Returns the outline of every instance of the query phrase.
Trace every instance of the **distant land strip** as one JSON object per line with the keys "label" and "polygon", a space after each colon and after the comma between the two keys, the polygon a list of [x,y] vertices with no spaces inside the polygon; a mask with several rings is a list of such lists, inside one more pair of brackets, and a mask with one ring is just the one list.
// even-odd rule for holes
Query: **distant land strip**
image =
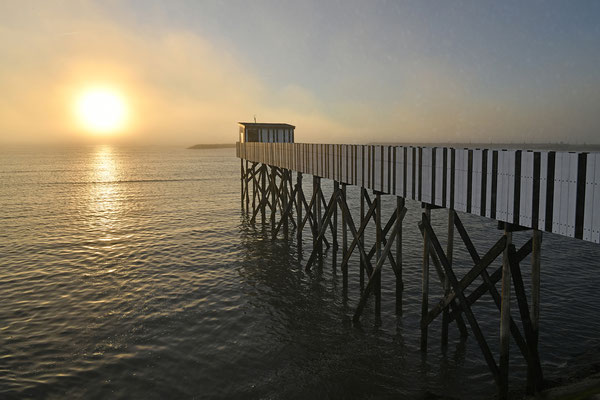
{"label": "distant land strip", "polygon": [[198,144],[188,147],[188,149],[210,149],[229,148],[235,148],[236,144],[234,143],[227,143],[225,144]]}

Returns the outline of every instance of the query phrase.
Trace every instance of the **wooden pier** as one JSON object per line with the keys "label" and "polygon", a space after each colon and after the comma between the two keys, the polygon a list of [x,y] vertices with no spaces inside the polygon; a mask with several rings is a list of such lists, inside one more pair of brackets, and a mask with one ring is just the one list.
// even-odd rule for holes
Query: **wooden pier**
{"label": "wooden pier", "polygon": [[[262,124],[240,123],[240,140],[237,144],[237,155],[241,160],[241,203],[253,222],[270,223],[274,238],[280,235],[287,239],[294,230],[298,246],[302,246],[304,228],[308,225],[312,238],[312,249],[305,265],[307,271],[323,255],[324,247],[339,247],[338,222],[341,222],[342,271],[344,287],[347,291],[348,263],[354,252],[360,256],[360,299],[352,317],[355,323],[359,322],[367,300],[374,296],[376,316],[381,312],[381,271],[385,263],[390,265],[396,280],[396,311],[400,315],[402,307],[402,234],[407,198],[420,202],[424,210],[418,227],[423,238],[421,330],[421,350],[427,351],[429,325],[440,317],[442,325],[441,346],[447,346],[449,325],[455,324],[462,337],[473,333],[503,399],[507,397],[509,385],[509,344],[512,337],[528,366],[527,393],[535,393],[543,388],[543,375],[538,350],[540,307],[540,254],[543,231],[600,244],[600,153],[467,148],[294,143],[294,127],[286,124]],[[490,294],[498,310],[500,339],[497,361],[471,307],[486,293]],[[490,249],[476,249],[457,211],[496,220],[501,231]],[[456,276],[453,260],[456,232],[472,259],[471,269],[463,276]],[[447,239],[444,247],[431,223],[432,213],[447,213]],[[432,268],[441,283],[444,297],[430,302],[430,273]],[[520,263],[531,256],[531,291],[526,294]],[[382,196],[396,196],[395,208],[386,221],[382,214]],[[349,205],[346,194],[348,184],[360,187],[360,204]],[[530,239],[518,249],[512,241],[513,231],[531,231]],[[321,179],[333,180],[333,193],[326,199],[321,187]],[[513,294],[516,298],[521,325],[511,317],[510,299]],[[312,191],[308,199],[304,194],[303,177],[312,174]],[[371,247],[364,245],[367,228],[375,230],[375,244]],[[492,272],[487,268],[498,258],[502,265]],[[350,210],[360,207],[360,215],[354,215]],[[474,283],[479,277],[484,282],[475,287]]]}

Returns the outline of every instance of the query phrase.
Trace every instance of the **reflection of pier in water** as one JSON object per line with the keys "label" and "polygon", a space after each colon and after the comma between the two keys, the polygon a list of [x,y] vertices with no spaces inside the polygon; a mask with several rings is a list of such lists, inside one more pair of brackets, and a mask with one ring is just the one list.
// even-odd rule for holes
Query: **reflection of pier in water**
{"label": "reflection of pier in water", "polygon": [[[287,240],[294,229],[299,247],[305,227],[311,232],[313,246],[306,264],[307,272],[323,255],[323,247],[342,248],[341,268],[344,288],[348,286],[348,261],[355,252],[360,258],[360,275],[361,296],[353,315],[354,323],[359,322],[367,301],[372,295],[375,299],[375,315],[381,313],[381,269],[387,262],[396,277],[396,309],[401,313],[402,297],[402,223],[406,212],[405,198],[421,202],[423,211],[418,227],[423,239],[421,322],[421,350],[427,351],[428,326],[439,318],[442,324],[441,345],[447,346],[449,325],[455,324],[463,337],[472,332],[503,398],[508,394],[510,337],[514,340],[527,364],[527,390],[532,393],[543,388],[543,376],[538,350],[540,295],[540,253],[543,230],[600,244],[600,153],[573,152],[425,147],[294,143],[294,127],[286,124],[261,124],[241,123],[237,154],[241,161],[241,201],[253,221],[259,217],[264,225],[269,217],[273,238],[281,233]],[[499,361],[494,356],[472,308],[475,302],[489,292],[499,312],[500,332]],[[493,246],[488,249],[477,249],[456,211],[496,220],[502,232]],[[456,233],[472,258],[472,268],[461,277],[457,277],[453,257]],[[440,241],[431,221],[434,210],[447,210],[448,218],[445,247]],[[360,187],[360,216],[352,215],[347,196],[347,184]],[[438,302],[429,302],[431,266],[441,285],[444,295]],[[527,257],[531,257],[531,294],[527,296],[520,266]],[[396,196],[395,209],[387,220],[382,215],[382,196]],[[513,242],[513,232],[531,230],[531,237],[518,249]],[[312,174],[312,192],[308,198],[304,195],[303,174]],[[515,295],[521,327],[511,316],[510,302],[511,293]],[[326,199],[321,186],[322,177],[333,181],[332,195]],[[375,244],[366,246],[365,235],[374,230]],[[487,268],[498,258],[502,265],[490,272]],[[341,238],[338,237],[338,222],[341,222]]]}

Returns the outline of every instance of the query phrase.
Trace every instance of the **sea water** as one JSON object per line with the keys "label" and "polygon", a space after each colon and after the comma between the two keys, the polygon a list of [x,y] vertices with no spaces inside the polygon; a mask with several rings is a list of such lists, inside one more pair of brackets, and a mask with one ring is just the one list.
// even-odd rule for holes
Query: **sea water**
{"label": "sea water", "polygon": [[[395,277],[388,263],[383,267],[382,319],[375,318],[372,300],[368,302],[359,326],[350,321],[360,295],[358,257],[351,258],[347,292],[342,284],[341,253],[330,248],[310,272],[303,271],[313,243],[307,228],[301,253],[295,239],[271,238],[270,227],[251,223],[240,202],[240,162],[233,149],[193,150],[164,147],[75,146],[67,147],[17,147],[0,149],[0,398],[194,398],[198,399],[263,398],[488,398],[496,393],[494,382],[473,334],[461,341],[456,326],[451,324],[448,348],[440,348],[440,317],[430,326],[428,353],[419,351],[422,243],[417,226],[421,211],[419,203],[407,202],[408,213],[403,225],[403,315],[395,313]],[[600,246],[545,233],[542,248],[540,350],[545,377],[551,384],[597,367],[600,330],[597,305],[600,298]],[[496,358],[498,353],[499,314],[489,294],[484,296],[472,308]],[[481,255],[502,235],[493,221],[459,213]],[[522,393],[526,372],[525,363],[513,341],[511,348],[511,387],[515,396]],[[459,278],[470,268],[469,256],[456,235],[454,265]],[[433,210],[434,225],[444,242],[448,211]],[[443,291],[432,266],[430,306],[439,300]],[[358,218],[358,188],[349,187],[348,197],[354,216]],[[384,223],[391,214],[396,199],[384,195]],[[521,231],[513,236],[517,245],[523,244],[531,233]],[[521,266],[528,291],[530,267],[526,260]],[[513,300],[512,315],[520,326],[518,308]],[[331,191],[331,182],[323,180],[326,197]],[[310,176],[305,176],[305,188],[310,196]],[[499,268],[499,260],[489,268]]]}

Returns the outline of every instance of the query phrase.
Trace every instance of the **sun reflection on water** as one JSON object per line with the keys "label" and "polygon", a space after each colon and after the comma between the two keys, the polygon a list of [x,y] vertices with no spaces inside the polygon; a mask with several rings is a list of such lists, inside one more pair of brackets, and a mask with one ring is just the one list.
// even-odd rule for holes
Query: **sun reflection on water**
{"label": "sun reflection on water", "polygon": [[122,232],[123,217],[128,206],[119,187],[119,178],[121,174],[118,157],[110,146],[101,146],[90,157],[89,174],[88,211],[88,223],[92,241],[96,243],[99,251],[108,251],[116,249],[121,238],[117,232]]}
{"label": "sun reflection on water", "polygon": [[94,156],[92,173],[93,175],[92,181],[97,182],[110,182],[116,180],[117,169],[117,165],[113,151],[113,149],[109,146],[101,146],[96,152]]}

